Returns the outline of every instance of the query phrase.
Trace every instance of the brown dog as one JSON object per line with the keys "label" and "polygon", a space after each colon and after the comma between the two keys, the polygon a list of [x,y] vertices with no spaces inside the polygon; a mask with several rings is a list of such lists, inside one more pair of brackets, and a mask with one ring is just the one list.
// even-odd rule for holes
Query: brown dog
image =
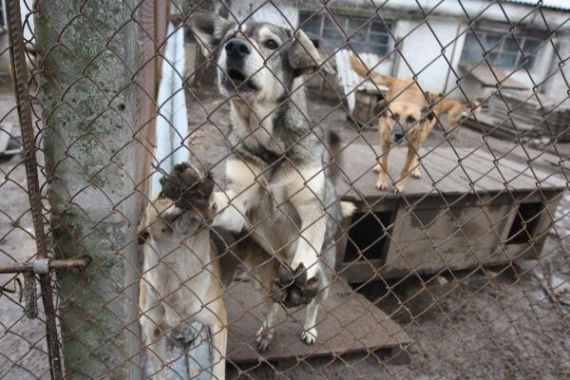
{"label": "brown dog", "polygon": [[448,115],[448,130],[450,131],[449,136],[451,138],[456,138],[458,131],[458,122],[470,117],[477,115],[481,112],[481,103],[477,100],[468,100],[468,104],[456,99],[445,98],[442,93],[427,92],[428,99],[432,107],[433,112],[437,119],[446,114]]}
{"label": "brown dog", "polygon": [[429,110],[430,105],[422,91],[412,77],[396,78],[375,73],[367,69],[358,57],[352,55],[350,61],[353,70],[362,77],[371,79],[376,84],[390,86],[385,95],[385,107],[379,121],[380,142],[382,151],[381,160],[373,170],[380,174],[376,186],[377,190],[386,189],[388,185],[388,161],[389,149],[393,143],[399,143],[405,140],[408,146],[407,156],[398,181],[395,182],[394,191],[403,192],[408,174],[417,179],[421,176],[417,159],[418,152],[435,125],[435,118]]}

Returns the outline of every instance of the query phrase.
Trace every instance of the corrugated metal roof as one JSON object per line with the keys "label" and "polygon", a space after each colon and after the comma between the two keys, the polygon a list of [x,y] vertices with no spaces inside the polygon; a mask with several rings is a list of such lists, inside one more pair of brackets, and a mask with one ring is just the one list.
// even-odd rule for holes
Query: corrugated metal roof
{"label": "corrugated metal roof", "polygon": [[[547,8],[561,10],[570,11],[570,0],[543,0],[541,5],[543,8]],[[504,0],[505,2],[516,3],[534,6],[538,5],[539,1],[537,0]]]}

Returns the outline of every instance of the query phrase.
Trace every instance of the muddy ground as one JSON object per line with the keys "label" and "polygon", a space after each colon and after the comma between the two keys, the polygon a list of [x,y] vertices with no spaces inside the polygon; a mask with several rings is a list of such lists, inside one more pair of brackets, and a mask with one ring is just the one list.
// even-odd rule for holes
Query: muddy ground
{"label": "muddy ground", "polygon": [[[364,284],[357,289],[399,323],[416,342],[406,350],[411,361],[407,364],[393,363],[380,353],[367,352],[332,358],[323,358],[277,365],[264,364],[241,368],[241,378],[264,379],[280,378],[301,379],[557,379],[570,378],[570,308],[551,301],[529,269],[536,265],[550,270],[570,281],[570,196],[565,195],[556,214],[555,227],[549,234],[541,258],[537,261],[517,263],[509,266],[444,273],[440,278],[412,277],[395,281]],[[47,379],[47,356],[45,349],[43,325],[41,321],[24,319],[18,299],[12,294],[4,294],[0,299],[0,379]],[[33,243],[29,237],[31,227],[23,166],[18,164],[21,156],[0,159],[0,264],[26,259],[33,254]],[[223,135],[227,133],[228,107],[219,100],[213,91],[188,92],[190,129],[194,131],[188,139],[195,160],[199,159],[206,168],[212,168],[219,183],[223,186],[223,155],[228,148]],[[341,102],[325,102],[312,99],[310,112],[312,118],[339,132],[345,143],[359,137],[377,146],[377,139],[375,130],[359,131],[347,118]],[[452,144],[457,147],[489,146],[497,152],[506,152],[512,147],[511,143],[486,137],[470,129],[462,129],[459,136]],[[545,157],[533,164],[549,172],[557,169],[552,163],[558,160],[558,156]],[[428,140],[427,147],[446,143],[441,130],[436,130]],[[568,160],[569,146],[558,145],[563,160]],[[6,283],[11,277],[4,275],[0,277],[0,284]],[[233,368],[230,373],[234,378],[238,372]],[[9,112],[4,108],[0,110],[3,115]],[[525,157],[519,157],[521,163],[525,163]]]}

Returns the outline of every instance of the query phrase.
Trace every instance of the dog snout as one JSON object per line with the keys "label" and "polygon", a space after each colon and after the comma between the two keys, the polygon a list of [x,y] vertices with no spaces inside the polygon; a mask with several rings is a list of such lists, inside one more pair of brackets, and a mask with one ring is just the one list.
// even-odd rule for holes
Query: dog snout
{"label": "dog snout", "polygon": [[404,133],[402,132],[395,132],[393,135],[395,141],[399,141],[404,138]]}
{"label": "dog snout", "polygon": [[229,57],[233,59],[241,59],[250,54],[252,52],[246,42],[238,38],[233,38],[225,45],[225,49]]}

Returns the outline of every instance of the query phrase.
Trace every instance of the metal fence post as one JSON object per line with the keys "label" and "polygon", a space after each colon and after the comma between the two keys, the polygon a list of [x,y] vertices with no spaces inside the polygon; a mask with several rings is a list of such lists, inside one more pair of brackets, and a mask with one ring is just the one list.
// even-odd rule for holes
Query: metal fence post
{"label": "metal fence post", "polygon": [[84,274],[61,271],[57,276],[63,353],[66,378],[73,379],[140,379],[139,357],[140,345],[138,321],[138,287],[136,231],[137,225],[136,198],[137,147],[132,137],[136,127],[136,85],[132,80],[138,64],[138,30],[133,18],[137,8],[134,0],[121,1],[102,0],[97,2],[65,1],[37,2],[36,23],[37,50],[40,60],[44,131],[43,139],[46,163],[46,176],[51,213],[50,220],[56,257],[66,259],[86,255],[93,259]]}

